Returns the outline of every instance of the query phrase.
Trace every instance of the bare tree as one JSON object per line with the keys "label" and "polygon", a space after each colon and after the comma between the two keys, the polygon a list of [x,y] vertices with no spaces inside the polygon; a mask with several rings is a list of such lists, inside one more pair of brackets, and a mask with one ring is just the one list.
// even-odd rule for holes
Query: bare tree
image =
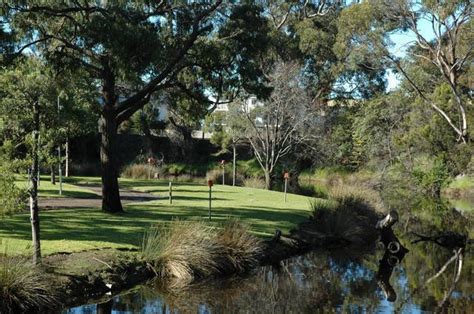
{"label": "bare tree", "polygon": [[273,181],[275,168],[281,160],[308,138],[305,132],[313,114],[309,107],[310,101],[299,80],[300,66],[295,63],[287,63],[279,62],[272,73],[268,77],[270,84],[274,89],[271,95],[267,100],[252,105],[248,100],[240,104],[245,122],[245,126],[243,130],[243,135],[251,144],[256,158],[264,172],[266,188],[271,189]]}

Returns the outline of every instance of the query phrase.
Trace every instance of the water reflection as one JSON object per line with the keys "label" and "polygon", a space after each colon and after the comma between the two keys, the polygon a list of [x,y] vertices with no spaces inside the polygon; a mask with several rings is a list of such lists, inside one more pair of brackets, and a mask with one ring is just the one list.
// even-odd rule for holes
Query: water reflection
{"label": "water reflection", "polygon": [[401,214],[405,218],[393,232],[398,235],[399,243],[403,243],[408,251],[403,250],[393,251],[386,247],[376,249],[372,252],[359,253],[358,250],[344,251],[315,251],[306,255],[287,260],[275,266],[262,267],[246,277],[234,277],[223,280],[200,283],[183,290],[167,291],[157,283],[139,287],[126,294],[115,297],[105,304],[84,306],[67,310],[63,313],[269,313],[368,312],[398,312],[407,313],[429,311],[442,311],[449,308],[461,313],[474,313],[474,263],[468,246],[455,254],[453,248],[447,249],[432,241],[418,241],[411,231],[421,235],[429,235],[449,228],[462,235],[471,233],[471,219],[450,210],[445,209],[422,220],[420,215]]}
{"label": "water reflection", "polygon": [[[165,292],[158,284],[140,287],[135,291],[115,298],[109,303],[72,309],[64,313],[142,313],[314,313],[319,311],[384,312],[397,309],[403,312],[411,312],[415,310],[434,310],[452,287],[449,273],[443,274],[425,286],[424,282],[435,274],[435,269],[427,267],[430,263],[421,255],[416,256],[411,251],[406,257],[402,265],[388,262],[386,251],[378,266],[376,256],[366,256],[357,261],[348,261],[343,258],[331,257],[325,252],[314,252],[306,256],[292,259],[284,262],[277,267],[264,267],[248,278],[231,278],[223,281],[202,283],[182,291]],[[449,297],[451,305],[461,312],[472,312],[474,295],[470,284],[473,279],[472,263],[468,261],[459,280],[459,284]],[[389,282],[391,277],[391,289],[380,287],[380,282]],[[432,258],[432,264],[441,267],[446,260],[440,266],[437,258]],[[386,300],[387,291],[394,291],[388,293],[388,298],[392,303]],[[399,295],[396,301],[392,295]],[[383,266],[387,260],[388,268]],[[335,255],[342,257],[343,253]]]}

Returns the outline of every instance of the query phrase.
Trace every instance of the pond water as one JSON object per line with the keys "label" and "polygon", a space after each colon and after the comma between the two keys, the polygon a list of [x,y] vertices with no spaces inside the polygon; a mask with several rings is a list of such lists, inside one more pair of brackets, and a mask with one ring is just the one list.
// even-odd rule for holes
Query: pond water
{"label": "pond water", "polygon": [[[310,313],[323,312],[384,313],[388,312],[419,313],[438,311],[442,309],[462,313],[474,313],[474,261],[472,257],[472,248],[466,247],[461,259],[455,256],[453,251],[429,241],[411,243],[416,237],[408,231],[414,231],[425,234],[429,231],[440,227],[458,232],[462,230],[471,233],[471,219],[458,214],[458,211],[451,210],[433,215],[438,218],[426,223],[420,223],[416,213],[406,220],[399,223],[395,231],[401,243],[409,252],[390,261],[387,269],[386,250],[381,245],[364,252],[360,250],[330,251],[326,250],[314,251],[308,254],[283,261],[278,265],[262,267],[245,277],[233,277],[222,280],[201,283],[182,290],[166,291],[157,284],[152,284],[137,287],[131,291],[114,297],[106,303],[86,305],[69,309],[62,312],[79,314],[86,313]],[[451,260],[443,272],[439,272]],[[456,276],[460,268],[460,276]]]}

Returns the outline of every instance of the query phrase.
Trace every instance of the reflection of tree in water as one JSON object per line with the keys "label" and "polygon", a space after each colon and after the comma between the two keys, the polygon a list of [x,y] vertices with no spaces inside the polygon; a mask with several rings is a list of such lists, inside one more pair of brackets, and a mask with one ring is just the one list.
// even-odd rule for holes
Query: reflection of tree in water
{"label": "reflection of tree in water", "polygon": [[315,309],[331,311],[335,308],[348,309],[354,309],[354,305],[371,312],[376,309],[380,299],[374,292],[377,286],[374,280],[375,272],[364,267],[356,261],[348,261],[346,253],[339,255],[346,257],[339,260],[322,252],[313,252],[307,256],[294,258],[283,262],[277,267],[263,267],[250,277],[246,278],[239,278],[235,277],[224,280],[209,282],[204,282],[179,291],[167,291],[157,284],[152,287],[143,287],[140,293],[145,299],[156,299],[158,294],[170,312],[195,313],[199,309],[205,308],[214,313],[314,313]]}
{"label": "reflection of tree in water", "polygon": [[[451,242],[458,242],[457,238],[468,238],[472,229],[473,218],[462,214],[452,209],[439,206],[432,209],[428,208],[422,212],[415,212],[416,217],[405,215],[406,240],[415,240],[409,248],[410,252],[404,260],[404,271],[407,277],[407,282],[396,288],[403,291],[402,285],[408,285],[404,290],[404,297],[396,304],[396,308],[402,309],[409,303],[414,303],[420,305],[421,309],[431,310],[449,307],[456,309],[456,312],[472,312],[473,308],[472,298],[474,291],[472,284],[474,279],[473,268],[474,264],[472,258],[469,258],[469,243],[461,256],[461,264],[459,258],[460,248],[455,245],[440,246],[436,241],[416,241],[422,238],[412,235],[417,234],[427,236],[427,240],[436,240],[437,236],[444,235],[444,239],[437,239],[445,244]],[[462,263],[462,272],[458,271]]]}

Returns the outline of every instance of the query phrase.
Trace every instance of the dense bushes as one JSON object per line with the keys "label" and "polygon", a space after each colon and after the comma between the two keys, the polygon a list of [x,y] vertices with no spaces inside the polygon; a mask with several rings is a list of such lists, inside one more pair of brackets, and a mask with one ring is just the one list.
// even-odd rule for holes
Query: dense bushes
{"label": "dense bushes", "polygon": [[176,221],[171,222],[166,228],[153,227],[144,237],[141,253],[142,258],[152,266],[158,277],[168,280],[172,286],[180,286],[188,284],[198,278],[208,277],[220,274],[228,274],[238,272],[243,272],[252,268],[257,265],[257,258],[262,249],[261,242],[249,233],[246,227],[238,221],[231,221],[216,229],[203,222],[195,221]]}

